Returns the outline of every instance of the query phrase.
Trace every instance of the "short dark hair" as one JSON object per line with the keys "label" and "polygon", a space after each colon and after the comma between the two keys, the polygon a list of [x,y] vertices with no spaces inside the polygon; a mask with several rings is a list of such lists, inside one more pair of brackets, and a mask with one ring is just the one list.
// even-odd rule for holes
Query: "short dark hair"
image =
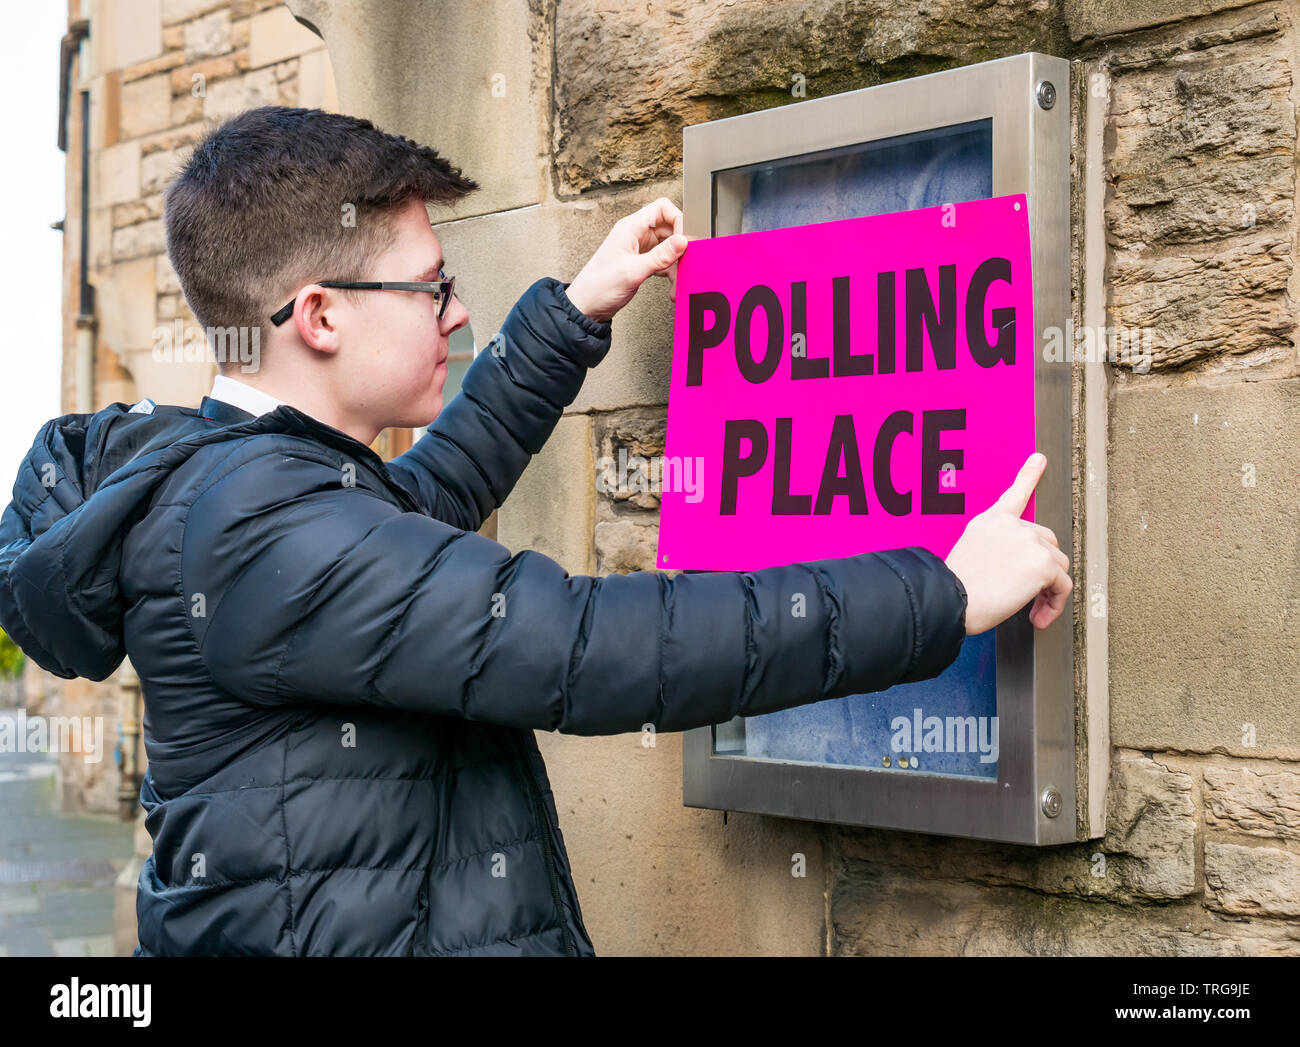
{"label": "short dark hair", "polygon": [[167,251],[191,310],[203,327],[256,327],[268,323],[268,317],[305,284],[320,279],[358,280],[391,240],[393,213],[413,197],[434,204],[449,204],[480,187],[431,148],[380,130],[365,119],[313,109],[267,106],[240,113],[203,137],[164,196]]}

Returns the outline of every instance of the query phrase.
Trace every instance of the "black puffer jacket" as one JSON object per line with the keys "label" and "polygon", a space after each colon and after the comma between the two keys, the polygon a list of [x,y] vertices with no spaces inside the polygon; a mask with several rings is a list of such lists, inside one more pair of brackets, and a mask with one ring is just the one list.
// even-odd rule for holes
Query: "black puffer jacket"
{"label": "black puffer jacket", "polygon": [[[44,426],[22,468],[0,526],[0,624],[37,663],[60,676],[105,679],[128,652],[143,684],[148,771],[140,794],[154,846],[138,887],[139,954],[592,954],[534,729],[589,735],[690,728],[939,674],[957,655],[964,633],[965,592],[939,558],[918,548],[744,573],[574,577],[536,551],[514,554],[474,531],[507,494],[609,346],[609,327],[578,314],[554,279],[532,285],[503,324],[504,354],[480,353],[457,396],[411,450],[387,464],[356,440],[285,405],[259,418],[206,397],[198,410],[161,406],[144,415],[117,403],[93,415],[66,415]],[[807,593],[807,617],[789,614],[793,593]]]}

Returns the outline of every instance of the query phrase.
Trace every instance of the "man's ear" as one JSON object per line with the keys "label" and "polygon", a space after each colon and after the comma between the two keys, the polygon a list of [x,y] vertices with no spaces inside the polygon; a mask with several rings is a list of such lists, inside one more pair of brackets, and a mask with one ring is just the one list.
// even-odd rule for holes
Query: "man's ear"
{"label": "man's ear", "polygon": [[309,347],[324,352],[336,352],[339,346],[339,334],[333,313],[341,303],[338,296],[317,284],[303,286],[296,298],[294,313],[294,322],[300,337]]}

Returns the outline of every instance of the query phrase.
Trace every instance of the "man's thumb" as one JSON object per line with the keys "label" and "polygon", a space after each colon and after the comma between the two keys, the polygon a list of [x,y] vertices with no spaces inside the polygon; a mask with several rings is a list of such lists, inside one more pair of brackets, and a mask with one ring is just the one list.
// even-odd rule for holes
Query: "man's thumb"
{"label": "man's thumb", "polygon": [[991,508],[991,511],[1006,512],[1018,517],[1022,515],[1032,494],[1045,469],[1046,457],[1038,451],[1028,458],[1011,485],[998,499]]}
{"label": "man's thumb", "polygon": [[643,261],[643,270],[645,277],[665,271],[678,261],[690,243],[685,235],[675,234],[664,240],[651,250],[639,256]]}

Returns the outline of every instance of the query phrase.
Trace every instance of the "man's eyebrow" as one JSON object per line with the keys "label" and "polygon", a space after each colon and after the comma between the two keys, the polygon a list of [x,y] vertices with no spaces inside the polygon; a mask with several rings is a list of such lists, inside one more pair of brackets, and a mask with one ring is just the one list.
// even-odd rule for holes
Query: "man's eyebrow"
{"label": "man's eyebrow", "polygon": [[427,269],[415,278],[415,281],[426,282],[432,281],[437,278],[442,269],[445,264],[445,258],[441,258],[437,264]]}

